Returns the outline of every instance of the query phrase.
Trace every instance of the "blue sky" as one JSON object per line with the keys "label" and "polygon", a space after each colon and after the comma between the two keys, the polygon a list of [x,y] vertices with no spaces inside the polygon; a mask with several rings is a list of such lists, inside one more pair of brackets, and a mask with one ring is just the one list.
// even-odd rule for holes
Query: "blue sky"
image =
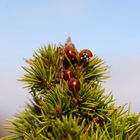
{"label": "blue sky", "polygon": [[139,44],[140,46],[139,36],[140,38],[140,9],[139,11],[140,2],[135,0],[131,1],[127,0],[118,0],[116,1],[112,0],[98,1],[94,0],[90,1],[82,0],[40,0],[42,1],[34,0],[26,0],[22,1],[14,0],[10,1],[6,0],[0,0],[0,41],[1,53],[0,58],[3,64],[8,63],[10,57],[12,58],[10,64],[15,67],[15,62],[20,65],[23,61],[22,62],[22,58],[31,56],[31,52],[37,48],[41,45],[51,42],[52,43],[63,43],[67,37],[67,36],[71,36],[73,41],[77,47],[77,48],[82,49],[86,47],[94,51],[96,54],[106,58],[110,58],[115,55],[124,55],[123,53],[131,52],[137,55],[140,53]]}
{"label": "blue sky", "polygon": [[26,0],[22,1],[16,0],[0,0],[0,74],[1,80],[0,78],[1,89],[0,96],[0,114],[2,113],[4,117],[10,117],[19,107],[23,105],[28,95],[25,89],[22,88],[22,84],[16,81],[23,73],[21,66],[25,64],[23,59],[31,57],[33,50],[37,49],[42,45],[50,43],[64,43],[67,37],[71,36],[72,40],[79,51],[85,48],[91,49],[93,53],[101,57],[111,66],[110,73],[112,77],[106,84],[107,90],[112,90],[115,98],[117,98],[117,104],[123,104],[127,102],[131,102],[133,112],[140,112],[140,105],[139,101],[140,97],[140,91],[139,87],[140,79],[140,10],[140,0],[66,0]]}

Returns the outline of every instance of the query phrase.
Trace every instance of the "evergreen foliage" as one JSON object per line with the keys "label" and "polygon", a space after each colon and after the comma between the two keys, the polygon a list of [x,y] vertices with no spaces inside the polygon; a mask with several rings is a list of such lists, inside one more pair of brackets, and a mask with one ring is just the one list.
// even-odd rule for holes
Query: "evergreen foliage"
{"label": "evergreen foliage", "polygon": [[[117,107],[115,106],[115,102],[111,93],[104,95],[105,90],[102,86],[102,82],[108,78],[106,75],[108,68],[109,67],[104,65],[104,61],[100,58],[96,56],[87,61],[82,62],[78,53],[76,54],[77,60],[73,60],[69,59],[67,55],[63,51],[64,46],[60,45],[52,45],[50,44],[41,48],[33,53],[33,58],[26,60],[28,66],[21,67],[25,70],[24,76],[19,80],[25,83],[25,87],[29,89],[29,93],[33,96],[26,105],[24,111],[19,113],[15,114],[15,119],[10,121],[12,125],[6,127],[11,134],[2,140],[138,140],[140,137],[140,123],[139,119],[140,114],[130,114],[130,109],[126,110],[124,109],[125,105]],[[80,80],[80,90],[78,91],[74,90],[74,91],[69,90],[68,82],[63,79],[63,75],[64,65],[63,63],[64,59],[69,66],[69,68],[73,73],[76,78]]]}

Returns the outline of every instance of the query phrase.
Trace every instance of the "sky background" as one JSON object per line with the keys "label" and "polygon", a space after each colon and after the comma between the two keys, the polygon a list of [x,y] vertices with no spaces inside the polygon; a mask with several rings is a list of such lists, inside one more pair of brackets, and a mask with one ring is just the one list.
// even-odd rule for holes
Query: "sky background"
{"label": "sky background", "polygon": [[23,75],[23,71],[20,66],[25,65],[24,58],[31,58],[33,51],[38,49],[42,45],[50,43],[56,44],[61,43],[63,44],[68,36],[71,36],[72,40],[79,51],[85,48],[90,49],[95,54],[105,60],[106,64],[111,66],[110,73],[111,78],[105,83],[106,92],[113,91],[114,98],[116,98],[116,105],[122,105],[126,103],[131,103],[131,111],[136,113],[140,112],[140,7],[140,0],[66,0],[0,0],[0,119],[0,128],[5,123],[4,118],[11,118],[14,113],[21,109],[21,108],[27,100],[28,94],[27,90],[22,88],[24,85],[16,80]]}

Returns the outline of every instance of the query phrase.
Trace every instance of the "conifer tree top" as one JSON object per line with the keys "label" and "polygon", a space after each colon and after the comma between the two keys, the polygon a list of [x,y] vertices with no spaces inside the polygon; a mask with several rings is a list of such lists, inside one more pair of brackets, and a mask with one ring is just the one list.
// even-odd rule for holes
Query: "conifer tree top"
{"label": "conifer tree top", "polygon": [[9,140],[95,140],[138,140],[140,137],[140,126],[139,115],[134,114],[130,114],[130,110],[124,110],[124,106],[116,107],[115,102],[111,93],[107,95],[104,94],[105,90],[102,85],[102,82],[108,78],[107,74],[108,66],[104,65],[104,60],[94,55],[89,49],[85,48],[79,52],[72,42],[70,37],[68,37],[65,44],[63,46],[59,45],[48,45],[41,48],[34,52],[33,57],[30,59],[26,60],[28,66],[23,66],[25,73],[20,80],[25,83],[25,87],[29,89],[29,93],[32,97],[26,105],[25,110],[21,112],[16,114],[14,120],[8,120],[13,124],[10,126],[6,126],[10,133],[12,134],[5,138],[3,138]]}

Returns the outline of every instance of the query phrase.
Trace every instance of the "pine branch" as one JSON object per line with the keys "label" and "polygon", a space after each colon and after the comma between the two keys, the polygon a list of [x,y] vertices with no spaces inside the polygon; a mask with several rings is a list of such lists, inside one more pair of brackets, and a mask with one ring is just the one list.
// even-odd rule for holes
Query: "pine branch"
{"label": "pine branch", "polygon": [[[106,66],[103,60],[97,57],[93,57],[91,59],[88,55],[88,51],[92,57],[92,55],[90,51],[86,49],[86,53],[81,55],[77,50],[69,37],[64,46],[62,45],[50,45],[42,47],[33,53],[33,58],[26,60],[27,66],[22,67],[25,72],[24,76],[19,80],[24,82],[26,88],[28,88],[30,93],[32,97],[26,104],[23,111],[15,114],[15,120],[8,120],[12,125],[6,127],[11,134],[10,136],[3,138],[3,140],[94,140],[138,140],[140,137],[140,114],[130,114],[130,109],[125,110],[125,105],[117,107],[115,105],[115,101],[111,92],[104,96],[105,90],[102,86],[102,82],[108,78],[107,74],[109,66]],[[75,82],[70,89],[69,80],[68,80],[64,79],[64,70],[68,69],[70,73],[71,72],[74,79],[78,80],[78,90],[76,89]],[[71,78],[69,74],[68,76],[69,79]],[[69,55],[72,57],[74,58],[70,58]]]}

